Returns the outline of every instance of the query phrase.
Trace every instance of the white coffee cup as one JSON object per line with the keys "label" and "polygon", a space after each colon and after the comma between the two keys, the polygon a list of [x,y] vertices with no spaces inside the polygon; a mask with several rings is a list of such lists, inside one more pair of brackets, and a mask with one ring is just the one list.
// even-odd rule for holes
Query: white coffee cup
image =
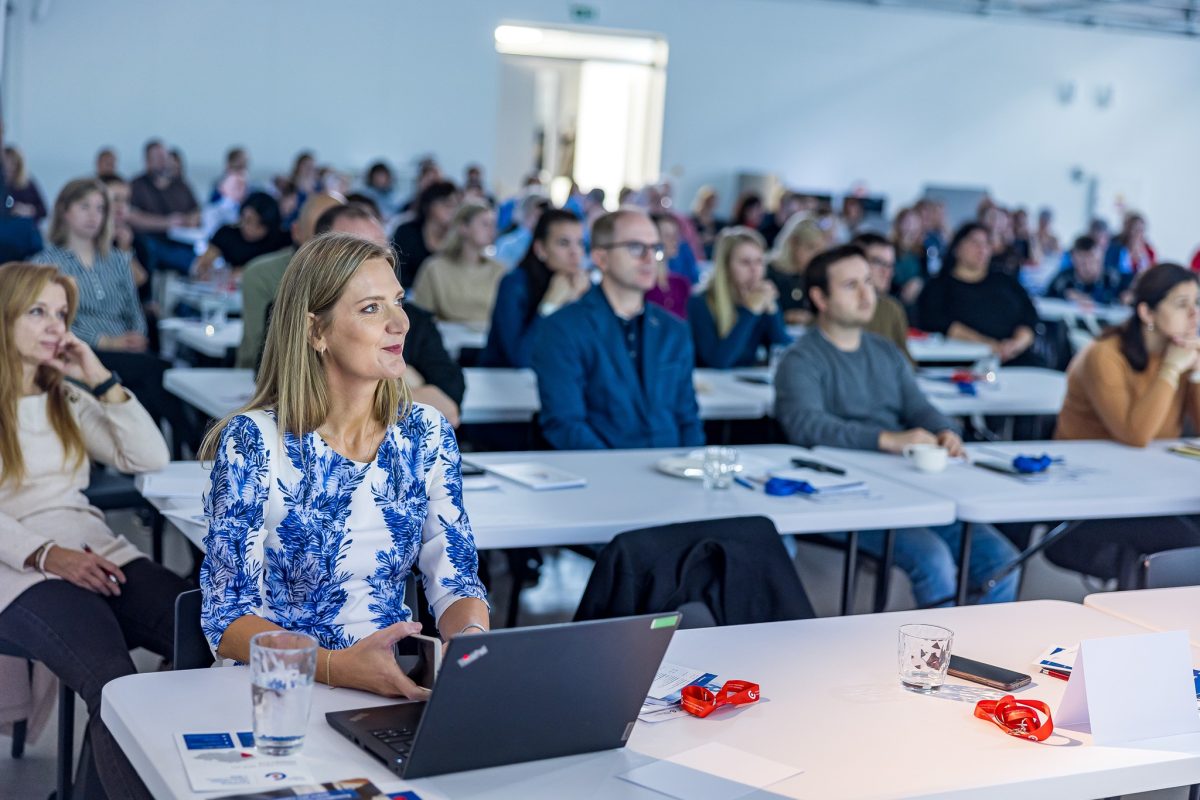
{"label": "white coffee cup", "polygon": [[903,453],[904,457],[910,460],[919,471],[930,473],[938,473],[945,470],[948,464],[949,452],[944,448],[935,444],[914,444],[905,446]]}

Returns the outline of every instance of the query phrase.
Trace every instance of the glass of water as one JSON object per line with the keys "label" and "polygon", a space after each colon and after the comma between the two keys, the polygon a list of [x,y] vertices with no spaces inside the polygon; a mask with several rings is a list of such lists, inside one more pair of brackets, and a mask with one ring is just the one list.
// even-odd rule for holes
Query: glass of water
{"label": "glass of water", "polygon": [[923,624],[910,624],[899,627],[898,656],[900,679],[903,686],[911,690],[928,693],[936,691],[944,684],[950,659],[953,640],[953,632],[943,627]]}
{"label": "glass of water", "polygon": [[250,647],[250,662],[252,685],[253,725],[256,746],[262,754],[274,756],[290,756],[302,749],[308,720],[317,659],[317,641],[309,635],[284,631],[266,631],[252,637]]}
{"label": "glass of water", "polygon": [[703,474],[703,484],[705,489],[727,489],[731,487],[733,477],[737,468],[738,454],[736,449],[723,446],[707,446],[704,451]]}

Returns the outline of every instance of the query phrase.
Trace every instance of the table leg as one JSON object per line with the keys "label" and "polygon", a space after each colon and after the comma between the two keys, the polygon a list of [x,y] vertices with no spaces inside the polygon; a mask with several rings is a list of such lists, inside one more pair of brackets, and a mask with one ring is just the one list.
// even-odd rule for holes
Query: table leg
{"label": "table leg", "polygon": [[972,532],[971,523],[963,521],[960,554],[958,569],[958,585],[955,601],[957,606],[963,606],[967,604],[969,587],[969,571],[971,536]]}
{"label": "table leg", "polygon": [[876,581],[875,604],[874,613],[881,613],[886,606],[890,588],[890,580],[894,557],[894,551],[895,529],[888,529],[885,533],[884,545],[882,557],[879,563]]}
{"label": "table leg", "polygon": [[847,533],[846,543],[847,547],[844,564],[843,587],[841,613],[847,615],[853,613],[853,604],[856,591],[858,534],[855,530]]}

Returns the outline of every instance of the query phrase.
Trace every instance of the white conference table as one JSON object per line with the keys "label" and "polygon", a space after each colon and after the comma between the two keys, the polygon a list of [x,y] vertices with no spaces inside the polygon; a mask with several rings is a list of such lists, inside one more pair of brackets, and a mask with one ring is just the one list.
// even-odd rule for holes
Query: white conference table
{"label": "white conference table", "polygon": [[1118,324],[1128,318],[1133,313],[1129,306],[1094,304],[1086,305],[1060,298],[1036,297],[1033,298],[1036,309],[1040,318],[1047,321],[1066,321],[1094,319],[1103,324]]}
{"label": "white conference table", "polygon": [[993,355],[991,349],[984,344],[947,338],[939,334],[929,334],[920,338],[908,337],[907,348],[910,355],[918,364],[956,363],[961,364],[972,364]]}
{"label": "white conference table", "polygon": [[1086,596],[1083,603],[1089,607],[1131,623],[1155,631],[1186,630],[1193,646],[1200,647],[1200,585],[1187,587],[1096,593]]}
{"label": "white conference table", "polygon": [[[818,533],[887,529],[947,524],[956,518],[953,501],[851,467],[849,477],[867,481],[870,495],[852,494],[818,501],[799,496],[775,497],[734,484],[728,490],[705,490],[700,481],[669,476],[653,468],[658,459],[687,453],[687,449],[580,451],[547,451],[465,454],[464,460],[480,466],[530,461],[586,478],[586,487],[538,492],[494,475],[495,489],[466,489],[464,500],[478,548],[489,549],[604,543],[626,530],[686,521],[761,514],[771,518],[781,533]],[[168,516],[191,541],[202,547],[206,524],[192,516],[202,513],[201,496],[208,486],[207,472],[196,462],[173,462],[165,473],[186,490],[171,497],[156,496],[152,487],[154,478],[138,477],[139,490],[151,485],[145,496],[160,510],[173,512]],[[801,448],[779,445],[757,445],[738,448],[749,475],[759,475],[769,468],[790,469],[790,457],[812,455]]]}
{"label": "white conference table", "polygon": [[437,326],[444,346],[451,358],[457,360],[463,349],[481,349],[485,347],[488,334],[487,326],[482,328],[465,323],[438,321]]}
{"label": "white conference table", "polygon": [[[317,781],[365,777],[387,792],[411,789],[427,800],[474,800],[587,798],[659,800],[664,796],[618,778],[630,769],[713,742],[783,763],[803,771],[747,797],[835,800],[857,798],[964,798],[975,800],[1045,797],[1068,800],[1113,796],[1200,782],[1200,733],[1096,747],[1088,733],[1060,727],[1044,745],[1013,738],[972,715],[975,701],[998,693],[954,678],[935,696],[907,692],[897,683],[896,628],[911,622],[939,624],[955,631],[955,653],[1024,672],[1045,647],[1088,639],[1145,633],[1142,628],[1079,605],[1056,601],[1026,602],[678,631],[664,660],[760,683],[763,698],[758,704],[700,719],[684,717],[656,724],[637,723],[625,749],[407,781],[402,781],[327,725],[324,712],[386,704],[392,701],[352,690],[314,687],[304,753]],[[179,731],[250,730],[250,694],[247,668],[229,668],[140,674],[117,679],[104,687],[101,716],[155,798],[189,800],[206,796],[191,792],[172,736]],[[1035,674],[1035,682],[1018,695],[1046,701],[1056,711],[1067,684]]]}
{"label": "white conference table", "polygon": [[237,348],[240,344],[244,325],[240,319],[233,319],[215,323],[207,323],[199,319],[167,318],[159,321],[159,332],[165,338],[174,339],[177,343],[205,356],[218,359],[225,358],[229,350]]}
{"label": "white conference table", "polygon": [[[531,369],[465,368],[464,373],[466,388],[461,413],[462,423],[528,423],[540,409],[536,378]],[[164,388],[212,418],[220,418],[236,410],[249,400],[254,388],[252,371],[247,369],[204,369],[174,368],[164,372]],[[738,382],[732,373],[716,370],[696,370],[694,374],[701,419],[759,419],[769,412],[767,401],[749,385]]]}
{"label": "white conference table", "polygon": [[[586,478],[586,487],[538,491],[493,475],[494,489],[465,489],[464,500],[478,549],[497,549],[606,543],[620,532],[687,521],[754,515],[768,516],[782,534],[849,533],[843,567],[842,608],[849,614],[857,591],[857,532],[945,525],[955,521],[953,501],[850,467],[847,478],[865,480],[870,492],[817,499],[801,496],[776,497],[735,484],[725,490],[705,490],[700,481],[664,475],[653,467],[661,458],[686,454],[688,450],[662,449],[593,451],[548,451],[466,454],[465,461],[484,467],[506,463],[533,462]],[[207,473],[198,462],[172,462],[167,471],[184,491],[159,497],[145,475],[138,478],[138,490],[202,551],[207,528],[200,499],[208,487]],[[765,475],[768,469],[789,469],[791,457],[811,455],[808,450],[784,445],[755,445],[738,448],[747,476]]]}
{"label": "white conference table", "polygon": [[[994,416],[1056,415],[1060,411],[1066,391],[1066,377],[1064,373],[1044,368],[1002,367],[997,372],[997,381],[993,384],[978,383],[975,396],[964,394],[954,384],[936,377],[943,374],[948,377],[954,369],[932,368],[922,369],[918,375],[918,384],[933,405],[944,414],[957,417]],[[756,397],[764,406],[768,415],[774,415],[774,387],[770,385],[771,373],[766,367],[733,369],[725,372],[723,380],[730,384],[730,391],[738,390]]]}
{"label": "white conference table", "polygon": [[[463,423],[529,423],[539,406],[536,382],[533,373],[527,370],[466,368],[464,372],[466,387],[461,415]],[[243,406],[251,398],[254,388],[253,371],[248,369],[171,368],[164,372],[164,388],[211,418],[219,419]]]}
{"label": "white conference table", "polygon": [[[1134,448],[1107,441],[1025,441],[1019,442],[966,445],[968,453],[1011,458],[1020,455],[1064,457],[1066,464],[1053,466],[1044,482],[1029,482],[1010,475],[993,472],[968,463],[953,462],[940,474],[921,473],[899,456],[884,453],[819,447],[817,454],[955,501],[958,519],[965,523],[990,523],[1087,520],[1200,514],[1200,462],[1167,453],[1164,447]],[[959,604],[966,598],[966,576],[960,568]]]}
{"label": "white conference table", "polygon": [[1023,367],[1001,367],[997,372],[997,381],[993,384],[978,382],[975,395],[964,394],[953,383],[933,377],[934,369],[918,376],[918,384],[933,405],[942,413],[952,416],[997,416],[1058,415],[1066,394],[1067,382],[1065,373],[1045,368]]}

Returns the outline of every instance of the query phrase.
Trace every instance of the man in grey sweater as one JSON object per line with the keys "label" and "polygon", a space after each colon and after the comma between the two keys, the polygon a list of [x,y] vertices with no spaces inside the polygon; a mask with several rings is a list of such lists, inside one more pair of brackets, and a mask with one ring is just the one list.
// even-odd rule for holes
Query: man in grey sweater
{"label": "man in grey sweater", "polygon": [[[814,327],[785,353],[776,375],[776,415],[791,443],[808,447],[820,445],[900,454],[911,444],[936,444],[946,448],[951,456],[962,455],[962,442],[953,422],[934,408],[922,394],[903,354],[890,342],[864,330],[874,313],[877,300],[864,252],[851,244],[824,251],[810,263],[805,273],[808,296],[817,313]],[[957,557],[961,544],[961,526],[957,523],[933,529],[911,529],[895,539],[895,563],[909,575],[918,605],[934,603],[954,595]],[[992,528],[980,525],[973,534],[969,568],[971,585],[979,585],[1017,554],[1012,544]],[[1014,571],[985,596],[984,601],[1015,600],[1018,578]],[[883,536],[874,532],[860,536],[860,549],[878,555],[882,554]]]}

